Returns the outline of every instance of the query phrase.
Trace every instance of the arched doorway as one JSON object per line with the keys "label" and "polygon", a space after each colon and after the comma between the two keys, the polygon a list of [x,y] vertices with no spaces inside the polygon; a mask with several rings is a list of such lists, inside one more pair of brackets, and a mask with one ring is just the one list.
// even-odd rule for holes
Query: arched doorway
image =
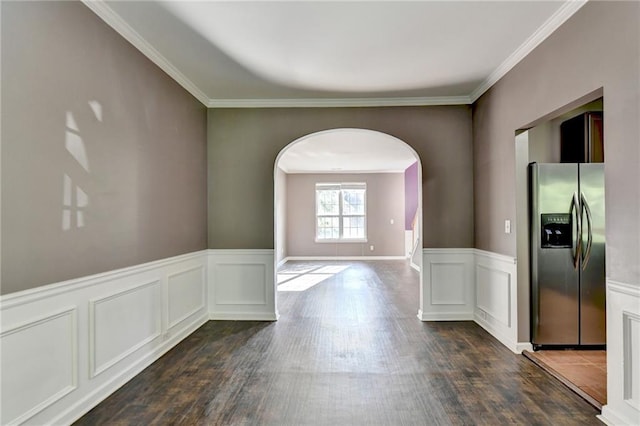
{"label": "arched doorway", "polygon": [[[276,318],[278,314],[278,268],[290,258],[287,242],[287,228],[291,228],[291,218],[287,217],[286,194],[292,190],[287,190],[287,175],[310,174],[336,177],[319,179],[313,184],[315,188],[304,192],[306,199],[299,201],[309,211],[309,205],[315,206],[315,229],[306,229],[306,241],[313,240],[314,248],[308,258],[333,259],[363,259],[370,260],[404,257],[418,273],[419,281],[420,302],[415,304],[415,312],[420,312],[423,298],[422,259],[422,170],[420,158],[413,148],[405,142],[391,135],[370,129],[336,128],[308,134],[291,142],[279,152],[274,165],[274,301]],[[391,256],[386,245],[377,245],[377,238],[361,228],[377,229],[368,225],[369,213],[363,218],[332,217],[333,222],[318,214],[318,194],[325,190],[336,192],[357,198],[357,191],[365,192],[366,184],[358,175],[403,173],[402,217],[387,217],[387,226],[401,222],[403,231],[402,256]],[[353,240],[335,241],[345,235]],[[305,224],[314,223],[305,217]],[[332,252],[327,254],[327,247],[331,248]],[[301,253],[299,246],[295,252]],[[351,177],[339,180],[346,175]],[[292,256],[299,259],[305,256]]]}

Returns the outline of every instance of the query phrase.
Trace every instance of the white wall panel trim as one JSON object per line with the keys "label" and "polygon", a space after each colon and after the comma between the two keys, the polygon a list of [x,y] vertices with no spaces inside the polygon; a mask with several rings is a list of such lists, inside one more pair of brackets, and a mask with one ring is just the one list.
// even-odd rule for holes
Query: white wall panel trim
{"label": "white wall panel trim", "polygon": [[[136,285],[125,290],[114,293],[107,296],[89,300],[89,328],[90,332],[89,347],[90,377],[92,378],[102,373],[127,357],[145,345],[151,342],[161,336],[160,286],[160,279],[156,279],[152,281]],[[107,361],[100,364],[97,361],[98,354],[96,341],[100,336],[97,327],[96,312],[100,305],[135,293],[150,287],[157,287],[158,291],[156,293],[158,310],[150,313],[155,316],[155,330],[145,338],[139,341],[134,345],[126,349]],[[125,333],[129,330],[119,330]]]}
{"label": "white wall panel trim", "polygon": [[208,281],[209,317],[213,319],[246,320],[264,320],[269,321],[277,319],[274,258],[274,249],[265,249],[251,250],[243,249],[241,250],[209,250],[208,261]]}
{"label": "white wall panel trim", "polygon": [[464,277],[458,277],[452,280],[451,275],[456,273],[463,275],[465,271],[465,263],[457,261],[430,261],[431,284],[441,281],[439,270],[443,270],[442,275],[449,275],[448,283],[446,292],[438,291],[438,287],[434,285],[430,285],[430,299],[432,305],[465,305],[468,298],[465,289]]}
{"label": "white wall panel trim", "polygon": [[204,313],[197,317],[194,321],[188,324],[168,340],[164,341],[161,346],[146,354],[118,374],[110,376],[107,381],[87,394],[83,394],[81,399],[76,402],[68,409],[61,412],[48,423],[53,424],[70,424],[77,420],[92,408],[101,402],[112,393],[137,375],[208,321],[208,316]]}
{"label": "white wall panel trim", "polygon": [[474,249],[437,249],[429,248],[422,251],[423,281],[422,285],[420,309],[417,317],[423,321],[473,320],[475,293],[473,272],[474,264]]}
{"label": "white wall panel trim", "polygon": [[[46,315],[37,317],[31,320],[14,325],[4,330],[0,334],[0,342],[10,336],[28,331],[28,330],[64,317],[69,317],[70,325],[68,332],[69,345],[68,349],[69,357],[67,361],[70,365],[68,383],[35,405],[18,415],[12,419],[6,419],[4,414],[0,420],[2,424],[12,425],[23,423],[72,392],[78,387],[78,340],[77,336],[78,332],[77,321],[77,306],[65,308]],[[9,408],[4,403],[6,398],[2,398],[2,405],[6,414]],[[11,368],[15,366],[7,366],[3,365],[3,370],[8,367]],[[7,377],[7,371],[5,370],[3,376]]]}
{"label": "white wall panel trim", "polygon": [[[207,321],[209,317],[207,306],[207,281],[208,251],[200,251],[166,259],[58,283],[0,297],[2,353],[2,424],[22,423],[37,424],[70,424]],[[51,350],[47,357],[34,356]],[[43,317],[42,312],[52,312]]]}
{"label": "white wall panel trim", "polygon": [[[199,311],[206,308],[206,264],[189,268],[167,275],[167,293],[174,278],[187,274],[193,271],[200,271],[200,281],[199,288],[201,297],[200,299],[200,303],[176,319],[172,321],[167,308],[166,317],[168,320],[168,324],[167,328],[170,330],[176,327],[183,321],[190,317]],[[167,307],[172,303],[168,296],[167,297],[168,302]]]}
{"label": "white wall panel trim", "polygon": [[[214,293],[216,305],[264,305],[267,303],[266,296],[266,288],[268,280],[266,265],[262,263],[242,262],[220,262],[215,264],[214,279],[218,284]],[[233,276],[234,272],[244,278],[249,278],[250,272],[254,275],[250,281],[255,288],[248,294],[243,295],[235,294],[230,290],[230,287],[237,287],[241,284],[245,284],[244,280],[241,283],[237,276]],[[228,270],[228,275],[224,277],[223,272]]]}
{"label": "white wall panel trim", "polygon": [[504,345],[515,353],[521,353],[522,349],[528,346],[518,342],[517,305],[517,258],[480,250],[475,250],[475,283],[476,295],[474,320]]}
{"label": "white wall panel trim", "polygon": [[624,384],[623,399],[636,410],[640,411],[640,371],[637,370],[640,365],[640,332],[640,315],[623,310],[622,314],[623,318],[623,370]]}
{"label": "white wall panel trim", "polygon": [[640,283],[630,284],[607,279],[607,292],[606,296],[607,308],[607,405],[603,406],[602,413],[599,418],[607,424],[616,425],[624,425],[639,424],[640,418]]}

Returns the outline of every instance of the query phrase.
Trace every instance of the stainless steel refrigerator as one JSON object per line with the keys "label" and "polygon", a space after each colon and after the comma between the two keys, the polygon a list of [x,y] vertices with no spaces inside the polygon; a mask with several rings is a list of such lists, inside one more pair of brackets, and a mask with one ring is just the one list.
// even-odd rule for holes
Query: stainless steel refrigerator
{"label": "stainless steel refrigerator", "polygon": [[605,218],[604,195],[604,163],[581,163],[543,164],[533,163],[529,165],[531,268],[531,333],[534,350],[547,346],[600,346],[606,344],[605,309]]}

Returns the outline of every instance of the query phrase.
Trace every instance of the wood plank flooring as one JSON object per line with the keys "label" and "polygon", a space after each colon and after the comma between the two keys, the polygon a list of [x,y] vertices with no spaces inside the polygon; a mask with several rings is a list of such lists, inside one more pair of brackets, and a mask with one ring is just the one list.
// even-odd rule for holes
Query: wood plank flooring
{"label": "wood plank flooring", "polygon": [[281,318],[278,322],[234,322],[210,321],[79,420],[77,425],[147,425],[151,424],[216,425],[487,425],[518,424],[579,425],[600,424],[595,417],[598,411],[551,376],[523,357],[512,353],[473,322],[449,322],[423,323],[416,318],[419,297],[418,274],[403,261],[377,261],[373,262],[333,262],[329,265],[347,267],[321,269],[328,264],[312,263],[288,263],[279,282],[278,302]]}

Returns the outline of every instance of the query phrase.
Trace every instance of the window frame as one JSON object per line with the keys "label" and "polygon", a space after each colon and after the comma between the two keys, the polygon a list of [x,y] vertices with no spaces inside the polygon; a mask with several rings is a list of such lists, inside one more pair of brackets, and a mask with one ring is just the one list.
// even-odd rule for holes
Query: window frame
{"label": "window frame", "polygon": [[[314,239],[316,243],[359,243],[368,241],[367,222],[367,187],[366,182],[340,183],[317,182],[315,185],[315,213],[314,217],[315,223],[315,234]],[[318,207],[318,199],[319,193],[323,188],[325,186],[325,190],[338,189],[338,215],[319,214]],[[363,190],[363,214],[344,214],[343,201],[343,191],[350,190]],[[320,238],[319,234],[318,219],[324,217],[334,217],[338,218],[338,228],[339,238]],[[364,237],[350,238],[344,236],[344,218],[363,217],[363,225]]]}

